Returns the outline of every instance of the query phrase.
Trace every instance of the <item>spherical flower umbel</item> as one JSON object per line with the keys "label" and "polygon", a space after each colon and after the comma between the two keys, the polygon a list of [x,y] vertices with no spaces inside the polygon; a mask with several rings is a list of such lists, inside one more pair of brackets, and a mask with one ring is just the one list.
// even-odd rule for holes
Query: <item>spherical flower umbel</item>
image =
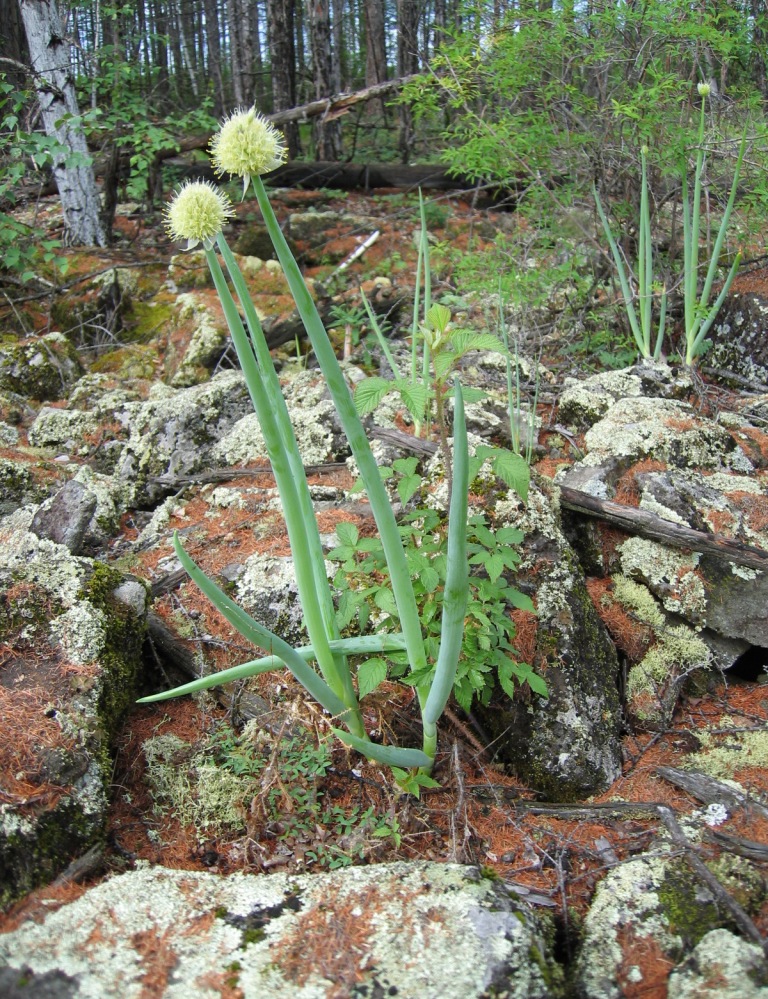
{"label": "spherical flower umbel", "polygon": [[234,210],[228,197],[210,182],[187,182],[181,187],[165,210],[164,219],[169,237],[174,240],[187,240],[187,250],[201,242],[209,249],[227,221],[234,215]]}
{"label": "spherical flower umbel", "polygon": [[698,83],[697,87],[698,95],[704,98],[710,95],[711,89],[710,85],[706,83]]}
{"label": "spherical flower umbel", "polygon": [[247,188],[251,178],[270,172],[282,164],[287,156],[282,134],[266,119],[252,108],[235,110],[222,124],[220,130],[212,139],[210,150],[215,170],[221,175],[228,173],[242,177],[245,182],[244,193]]}

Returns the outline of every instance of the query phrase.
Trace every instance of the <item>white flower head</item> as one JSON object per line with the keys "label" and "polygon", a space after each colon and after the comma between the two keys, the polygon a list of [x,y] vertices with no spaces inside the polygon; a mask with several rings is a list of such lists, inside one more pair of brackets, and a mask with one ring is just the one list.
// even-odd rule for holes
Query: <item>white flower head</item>
{"label": "white flower head", "polygon": [[186,182],[180,189],[166,208],[164,218],[167,231],[172,240],[187,240],[187,250],[202,242],[206,248],[210,248],[228,219],[234,216],[234,211],[228,197],[210,182]]}
{"label": "white flower head", "polygon": [[710,95],[711,89],[710,85],[706,83],[698,83],[697,88],[698,93],[703,99]]}
{"label": "white flower head", "polygon": [[236,110],[224,120],[219,131],[212,139],[210,149],[215,170],[220,176],[227,173],[242,177],[244,181],[244,194],[248,187],[251,177],[268,173],[280,166],[285,160],[287,153],[282,134],[263,116],[253,108]]}

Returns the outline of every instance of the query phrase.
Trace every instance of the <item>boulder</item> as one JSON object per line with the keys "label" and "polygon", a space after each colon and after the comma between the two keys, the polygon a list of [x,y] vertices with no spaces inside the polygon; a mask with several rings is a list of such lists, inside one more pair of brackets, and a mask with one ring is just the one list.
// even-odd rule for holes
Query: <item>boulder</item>
{"label": "boulder", "polygon": [[69,340],[57,331],[40,336],[26,339],[0,342],[0,389],[39,401],[56,401],[66,396],[68,390],[83,372],[75,349]]}
{"label": "boulder", "polygon": [[[723,927],[729,925],[729,914],[722,910],[708,888],[691,871],[684,861],[669,850],[667,842],[660,842],[658,852],[642,855],[611,870],[599,884],[584,924],[584,934],[575,974],[576,992],[580,999],[614,999],[664,989],[668,997],[717,996],[767,996],[768,963],[760,948],[740,939]],[[706,972],[722,966],[727,970],[727,984],[732,989],[737,982],[738,967],[746,974],[745,992],[695,991],[710,981]],[[706,942],[718,948],[709,950]],[[748,991],[753,986],[760,991]]]}
{"label": "boulder", "polygon": [[712,344],[704,359],[706,365],[733,373],[752,384],[759,383],[768,384],[768,347],[766,343],[766,331],[768,327],[768,300],[760,293],[751,290],[742,292],[737,290],[739,285],[738,277],[731,292],[722,305],[711,331],[710,337]]}
{"label": "boulder", "polygon": [[669,978],[667,995],[669,999],[768,999],[768,969],[763,952],[759,946],[735,935],[726,929],[715,929],[706,934],[690,955],[673,970]]}
{"label": "boulder", "polygon": [[499,758],[531,787],[552,800],[580,799],[605,790],[622,773],[619,731],[620,708],[618,689],[619,667],[616,652],[588,594],[585,578],[574,552],[562,532],[556,498],[533,482],[524,510],[514,494],[495,503],[496,522],[516,526],[526,534],[521,546],[522,559],[513,585],[532,596],[538,614],[513,614],[519,634],[515,644],[521,657],[547,681],[548,699],[531,694],[512,700],[498,690],[490,704],[475,710]]}
{"label": "boulder", "polygon": [[6,651],[0,686],[4,730],[3,753],[4,793],[0,808],[0,906],[56,876],[75,858],[102,841],[106,821],[107,791],[111,777],[110,741],[135,693],[140,669],[146,615],[144,587],[104,565],[72,554],[66,546],[31,532],[33,511],[27,508],[0,520],[0,588],[5,596],[0,607],[0,639]]}
{"label": "boulder", "polygon": [[[213,465],[212,454],[214,448],[239,420],[253,410],[243,376],[238,372],[230,371],[219,374],[203,385],[176,390],[166,386],[157,386],[148,401],[127,403],[115,416],[130,432],[116,464],[116,476],[131,490],[131,500],[135,505],[150,506],[168,493],[179,488],[172,480],[178,476],[188,476]],[[167,484],[162,481],[163,476],[171,478]]]}
{"label": "boulder", "polygon": [[112,878],[44,918],[0,937],[0,984],[19,989],[24,981],[32,994],[55,981],[68,997],[146,995],[151,981],[152,994],[203,999],[237,994],[246,999],[316,999],[331,995],[399,996],[403,999],[470,999],[502,994],[521,999],[542,999],[559,995],[561,978],[535,916],[498,881],[483,879],[476,868],[416,862],[352,868],[324,874],[299,876],[234,874],[230,876],[144,867]]}

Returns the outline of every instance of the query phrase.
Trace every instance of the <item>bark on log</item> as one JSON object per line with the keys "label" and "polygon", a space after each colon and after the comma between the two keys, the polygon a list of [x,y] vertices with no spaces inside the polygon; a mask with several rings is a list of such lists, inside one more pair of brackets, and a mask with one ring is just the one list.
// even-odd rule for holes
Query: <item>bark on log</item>
{"label": "bark on log", "polygon": [[721,535],[702,532],[661,518],[645,510],[601,499],[570,487],[560,486],[560,505],[574,512],[592,517],[596,517],[621,528],[630,534],[636,534],[674,547],[713,555],[733,563],[764,571],[768,570],[768,552]]}
{"label": "bark on log", "polygon": [[[266,178],[271,186],[286,187],[301,187],[307,189],[331,188],[339,190],[368,190],[382,188],[396,188],[462,191],[474,191],[478,185],[467,177],[449,175],[447,168],[438,164],[409,166],[396,163],[376,164],[317,161],[305,163],[295,161],[286,164],[269,174]],[[185,179],[216,180],[213,169],[208,163],[191,164],[173,160],[172,164],[179,175]]]}
{"label": "bark on log", "polygon": [[738,789],[698,771],[685,771],[674,767],[660,766],[655,769],[657,774],[675,786],[685,791],[706,804],[721,803],[731,811],[742,809],[755,812],[763,818],[768,820],[768,807]]}
{"label": "bark on log", "polygon": [[[323,115],[330,121],[348,112],[353,106],[371,100],[379,98],[384,94],[400,88],[415,78],[414,75],[387,81],[347,94],[341,94],[318,100],[293,108],[280,111],[263,116],[273,124],[279,126],[290,122],[305,121],[312,117]],[[182,152],[187,152],[208,147],[212,133],[205,133],[183,139],[175,146],[156,151],[156,160],[160,161],[171,158]]]}

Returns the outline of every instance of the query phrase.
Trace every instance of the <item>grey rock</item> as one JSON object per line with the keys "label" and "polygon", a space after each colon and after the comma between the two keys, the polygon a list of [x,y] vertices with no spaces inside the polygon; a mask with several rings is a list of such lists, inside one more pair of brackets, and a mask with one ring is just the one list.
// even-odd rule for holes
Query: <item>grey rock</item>
{"label": "grey rock", "polygon": [[68,339],[60,333],[55,332],[16,342],[6,342],[0,345],[0,389],[39,401],[53,401],[64,397],[68,390],[82,373],[80,363],[74,347]]}
{"label": "grey rock", "polygon": [[664,363],[645,362],[619,371],[603,371],[584,379],[566,379],[565,388],[559,397],[558,414],[559,421],[583,429],[591,426],[605,415],[612,405],[622,399],[638,397],[670,399],[685,399],[691,391],[692,385],[689,373],[672,368]]}
{"label": "grey rock", "polygon": [[667,999],[768,999],[768,966],[763,952],[759,946],[735,935],[726,929],[716,929],[705,935],[691,954],[672,971],[668,984]]}
{"label": "grey rock", "polygon": [[[706,940],[727,921],[727,914],[720,912],[709,890],[700,883],[683,861],[668,852],[666,844],[661,842],[657,853],[644,855],[612,869],[600,883],[585,921],[582,947],[576,966],[576,991],[580,999],[621,999],[631,988],[636,994],[658,982],[659,962],[680,963],[696,947],[695,953],[703,953]],[[694,992],[673,993],[671,981],[669,995],[700,995]],[[763,977],[767,970],[764,960],[757,964]]]}
{"label": "grey rock", "polygon": [[299,876],[235,874],[225,878],[213,874],[145,867],[110,879],[45,918],[0,937],[0,959],[8,969],[30,969],[35,977],[54,976],[72,991],[61,996],[136,999],[145,994],[148,975],[165,999],[215,999],[226,982],[246,999],[325,999],[330,995],[396,995],[403,999],[460,999],[503,994],[512,999],[544,999],[560,995],[560,977],[533,914],[497,882],[482,879],[475,868],[418,862],[353,868],[324,874]]}
{"label": "grey rock", "polygon": [[71,553],[76,555],[81,553],[86,532],[97,505],[96,496],[81,483],[75,480],[70,480],[49,500],[42,504],[35,514],[30,525],[30,530],[40,538],[49,540],[67,547]]}
{"label": "grey rock", "polygon": [[32,510],[20,510],[0,521],[0,589],[12,596],[0,608],[0,641],[10,653],[10,666],[4,673],[6,703],[15,716],[22,714],[31,732],[46,732],[45,741],[32,740],[23,750],[21,779],[44,788],[34,808],[15,798],[0,802],[0,905],[4,905],[42,883],[50,881],[74,859],[102,840],[107,814],[107,788],[111,779],[110,741],[135,694],[142,658],[145,618],[118,600],[111,591],[121,582],[119,574],[87,559],[73,555],[65,546],[30,532]]}
{"label": "grey rock", "polygon": [[0,516],[7,514],[28,503],[38,502],[45,497],[45,488],[37,484],[31,472],[25,463],[7,458],[0,458]]}
{"label": "grey rock", "polygon": [[754,383],[768,384],[768,348],[766,344],[766,332],[768,328],[768,302],[760,293],[731,293],[721,308],[711,334],[712,345],[703,362],[707,365],[727,370]]}
{"label": "grey rock", "polygon": [[[236,423],[253,410],[243,376],[238,372],[226,372],[218,375],[205,384],[177,390],[164,387],[146,402],[128,403],[116,416],[130,430],[116,466],[116,477],[124,483],[130,494],[129,503],[141,506],[150,505],[179,487],[172,482],[175,476],[186,476],[213,466],[212,453],[218,441],[225,436]],[[164,476],[170,478],[168,483],[162,482]]]}
{"label": "grey rock", "polygon": [[554,800],[580,799],[604,790],[622,773],[619,728],[620,708],[617,681],[619,667],[616,652],[587,592],[584,576],[576,557],[561,528],[559,511],[553,500],[533,483],[525,510],[519,509],[516,500],[496,503],[496,517],[523,530],[525,539],[521,546],[522,561],[513,585],[531,594],[537,609],[535,646],[531,654],[526,649],[526,661],[545,678],[550,697],[513,700],[498,692],[488,706],[473,709],[486,729],[499,758],[531,787]]}

